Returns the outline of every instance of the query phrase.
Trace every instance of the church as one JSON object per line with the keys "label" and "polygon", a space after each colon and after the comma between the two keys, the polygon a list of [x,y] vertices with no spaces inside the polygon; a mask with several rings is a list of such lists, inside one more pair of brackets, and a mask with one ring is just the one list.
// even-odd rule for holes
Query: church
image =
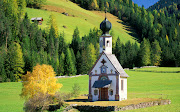
{"label": "church", "polygon": [[100,53],[99,57],[91,69],[88,74],[89,76],[89,95],[88,97],[89,101],[121,101],[127,99],[127,78],[129,77],[122,67],[114,54],[112,54],[112,37],[109,33],[109,32],[111,29],[112,25],[110,21],[105,17],[104,21],[100,24],[100,29],[101,29],[103,33],[101,37],[100,35],[99,41],[100,45]]}

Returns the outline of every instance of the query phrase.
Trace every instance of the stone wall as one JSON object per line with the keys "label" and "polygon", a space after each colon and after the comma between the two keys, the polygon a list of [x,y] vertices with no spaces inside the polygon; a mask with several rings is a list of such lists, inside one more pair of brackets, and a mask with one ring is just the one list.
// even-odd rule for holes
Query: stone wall
{"label": "stone wall", "polygon": [[107,107],[101,106],[97,106],[81,105],[71,105],[72,107],[78,109],[79,111],[92,112],[104,112],[115,111],[119,111],[130,110],[149,107],[160,105],[167,105],[171,103],[171,101],[169,100],[161,100],[159,101],[143,102],[144,103],[134,104],[128,105],[123,107],[117,106],[105,106]]}

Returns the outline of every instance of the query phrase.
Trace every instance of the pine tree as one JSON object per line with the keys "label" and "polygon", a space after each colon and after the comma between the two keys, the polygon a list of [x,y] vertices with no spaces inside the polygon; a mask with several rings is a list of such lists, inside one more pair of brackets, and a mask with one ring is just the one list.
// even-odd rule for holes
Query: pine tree
{"label": "pine tree", "polygon": [[64,65],[65,74],[70,76],[71,75],[76,75],[72,72],[74,72],[74,66],[75,66],[72,60],[72,57],[71,52],[69,48],[67,48],[65,54],[65,67]]}
{"label": "pine tree", "polygon": [[143,67],[145,65],[146,66],[151,64],[151,60],[150,56],[151,58],[150,45],[149,40],[148,40],[144,38],[143,41],[140,46],[140,51],[141,63]]}
{"label": "pine tree", "polygon": [[89,64],[86,65],[89,71],[90,69],[94,64],[96,60],[96,52],[93,44],[91,43],[90,43],[87,48],[87,56],[86,54],[87,58],[87,63]]}
{"label": "pine tree", "polygon": [[13,75],[15,79],[15,81],[19,81],[20,80],[23,73],[24,73],[23,69],[24,65],[23,55],[21,47],[19,43],[13,42],[11,46],[9,47],[7,56],[8,58],[7,57],[9,64],[8,62],[9,70]]}
{"label": "pine tree", "polygon": [[73,37],[71,45],[71,49],[72,47],[76,56],[78,50],[79,51],[80,51],[80,47],[81,39],[80,39],[78,27],[76,27],[75,31],[74,29]]}
{"label": "pine tree", "polygon": [[81,73],[80,68],[81,70],[81,62],[82,64],[81,59],[82,58],[80,52],[78,50],[76,57],[76,62],[77,74],[80,74]]}
{"label": "pine tree", "polygon": [[59,65],[59,75],[64,75],[64,68],[65,64],[64,66],[65,56],[63,52],[62,53],[60,56],[60,58],[59,62],[60,60]]}
{"label": "pine tree", "polygon": [[57,24],[55,17],[52,13],[49,17],[49,19],[47,23],[48,26],[47,30],[51,33],[52,37],[57,38],[59,36]]}
{"label": "pine tree", "polygon": [[76,75],[77,71],[76,66],[76,58],[74,52],[72,48],[70,48],[72,58],[73,64],[73,72],[72,70],[73,75]]}
{"label": "pine tree", "polygon": [[115,49],[113,51],[117,58],[119,58],[120,54],[121,44],[119,36],[116,42]]}
{"label": "pine tree", "polygon": [[18,4],[17,0],[3,0],[3,7],[2,7],[4,10],[6,17],[8,17],[10,20],[12,32],[12,33],[15,38],[18,32],[19,22],[18,14],[19,14],[18,8]]}
{"label": "pine tree", "polygon": [[161,48],[158,41],[156,39],[152,44],[151,57],[151,61],[152,65],[156,66],[160,65],[161,57],[161,51],[162,53]]}
{"label": "pine tree", "polygon": [[81,61],[81,67],[79,71],[81,72],[79,73],[86,74],[87,73],[89,69],[87,65],[88,65],[87,52],[86,50],[82,50]]}
{"label": "pine tree", "polygon": [[19,16],[21,18],[24,16],[26,7],[26,0],[17,0],[18,4]]}

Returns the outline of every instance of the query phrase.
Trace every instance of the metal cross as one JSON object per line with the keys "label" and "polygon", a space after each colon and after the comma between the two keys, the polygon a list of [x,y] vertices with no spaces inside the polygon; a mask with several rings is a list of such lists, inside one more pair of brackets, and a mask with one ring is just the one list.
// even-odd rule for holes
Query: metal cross
{"label": "metal cross", "polygon": [[104,66],[104,62],[105,64],[106,62],[104,59],[100,62],[103,63]]}

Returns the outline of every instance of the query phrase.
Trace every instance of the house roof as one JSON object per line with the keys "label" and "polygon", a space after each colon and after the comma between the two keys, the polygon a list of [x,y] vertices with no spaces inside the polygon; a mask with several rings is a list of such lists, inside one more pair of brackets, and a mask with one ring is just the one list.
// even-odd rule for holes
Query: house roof
{"label": "house roof", "polygon": [[42,20],[44,18],[40,17],[34,17],[36,18],[31,18],[31,22],[33,20]]}
{"label": "house roof", "polygon": [[120,76],[125,77],[129,77],[127,73],[126,73],[122,67],[114,54],[107,54],[105,53],[108,58],[117,71],[118,73],[119,71]]}
{"label": "house roof", "polygon": [[110,85],[112,82],[112,80],[97,80],[99,81],[95,81],[93,85],[93,88],[101,88],[110,86]]}

